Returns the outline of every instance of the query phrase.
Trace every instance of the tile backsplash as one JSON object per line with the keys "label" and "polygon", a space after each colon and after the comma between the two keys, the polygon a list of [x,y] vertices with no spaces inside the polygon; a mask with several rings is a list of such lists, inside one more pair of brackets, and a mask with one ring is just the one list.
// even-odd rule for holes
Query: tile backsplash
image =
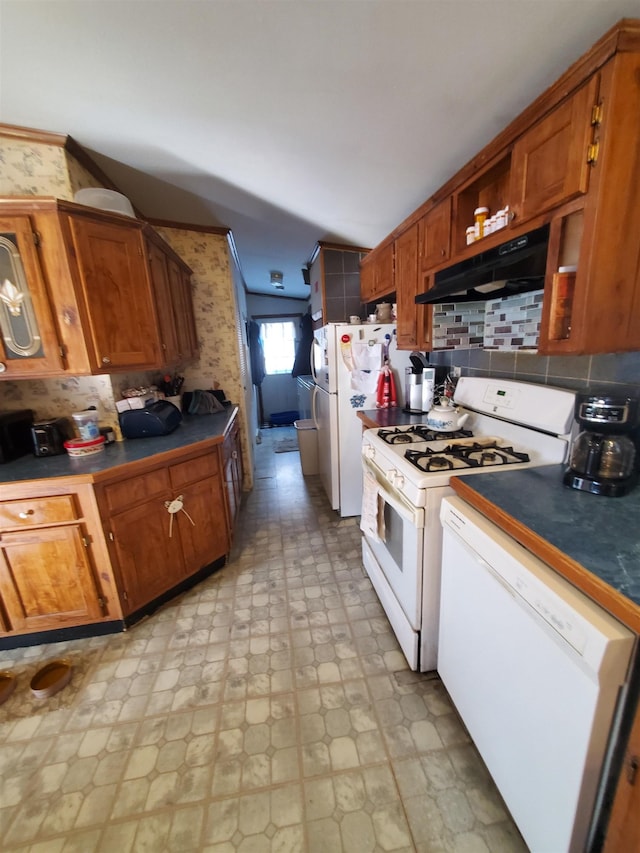
{"label": "tile backsplash", "polygon": [[433,366],[460,367],[463,375],[498,377],[549,385],[579,391],[598,389],[612,393],[623,393],[640,398],[640,352],[583,356],[542,356],[532,352],[518,351],[505,352],[477,349],[429,353],[429,359]]}
{"label": "tile backsplash", "polygon": [[536,350],[538,346],[542,311],[543,289],[504,299],[489,300],[486,304],[484,319],[484,348],[492,350]]}

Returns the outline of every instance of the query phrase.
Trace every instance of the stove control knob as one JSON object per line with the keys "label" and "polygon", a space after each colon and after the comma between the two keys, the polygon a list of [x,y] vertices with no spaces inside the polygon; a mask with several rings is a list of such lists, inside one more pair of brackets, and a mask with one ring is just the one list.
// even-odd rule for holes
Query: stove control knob
{"label": "stove control knob", "polygon": [[365,445],[363,448],[363,454],[366,458],[373,459],[375,455],[375,449],[370,445]]}
{"label": "stove control knob", "polygon": [[389,472],[389,478],[391,485],[395,488],[400,489],[403,487],[405,479],[403,475],[394,469]]}

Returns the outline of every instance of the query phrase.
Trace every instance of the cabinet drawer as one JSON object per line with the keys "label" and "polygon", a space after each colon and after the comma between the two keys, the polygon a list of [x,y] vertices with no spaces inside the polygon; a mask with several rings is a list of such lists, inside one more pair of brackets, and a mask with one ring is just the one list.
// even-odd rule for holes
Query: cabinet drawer
{"label": "cabinet drawer", "polygon": [[217,453],[214,450],[207,454],[175,465],[170,466],[170,476],[172,489],[179,489],[187,484],[198,481],[211,476],[215,476],[219,470]]}
{"label": "cabinet drawer", "polygon": [[154,471],[110,485],[105,488],[105,495],[108,507],[111,512],[115,513],[135,505],[141,501],[166,494],[170,487],[167,469],[159,469]]}
{"label": "cabinet drawer", "polygon": [[20,527],[49,523],[72,521],[78,517],[74,495],[64,495],[11,501],[0,502],[0,529]]}

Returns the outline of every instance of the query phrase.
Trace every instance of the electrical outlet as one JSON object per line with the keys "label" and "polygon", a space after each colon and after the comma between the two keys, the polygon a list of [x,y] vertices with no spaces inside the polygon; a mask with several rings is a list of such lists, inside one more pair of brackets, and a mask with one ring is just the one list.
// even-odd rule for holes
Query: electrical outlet
{"label": "electrical outlet", "polygon": [[461,367],[459,366],[452,366],[452,377],[455,378],[459,378],[461,375]]}

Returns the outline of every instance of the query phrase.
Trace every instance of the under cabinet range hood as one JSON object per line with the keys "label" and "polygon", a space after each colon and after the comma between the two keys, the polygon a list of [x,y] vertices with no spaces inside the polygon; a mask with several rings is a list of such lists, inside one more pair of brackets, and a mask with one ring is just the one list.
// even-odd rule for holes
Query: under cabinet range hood
{"label": "under cabinet range hood", "polygon": [[544,284],[549,236],[549,224],[475,255],[436,273],[433,287],[415,298],[416,304],[440,304],[450,302],[484,301],[542,289]]}

